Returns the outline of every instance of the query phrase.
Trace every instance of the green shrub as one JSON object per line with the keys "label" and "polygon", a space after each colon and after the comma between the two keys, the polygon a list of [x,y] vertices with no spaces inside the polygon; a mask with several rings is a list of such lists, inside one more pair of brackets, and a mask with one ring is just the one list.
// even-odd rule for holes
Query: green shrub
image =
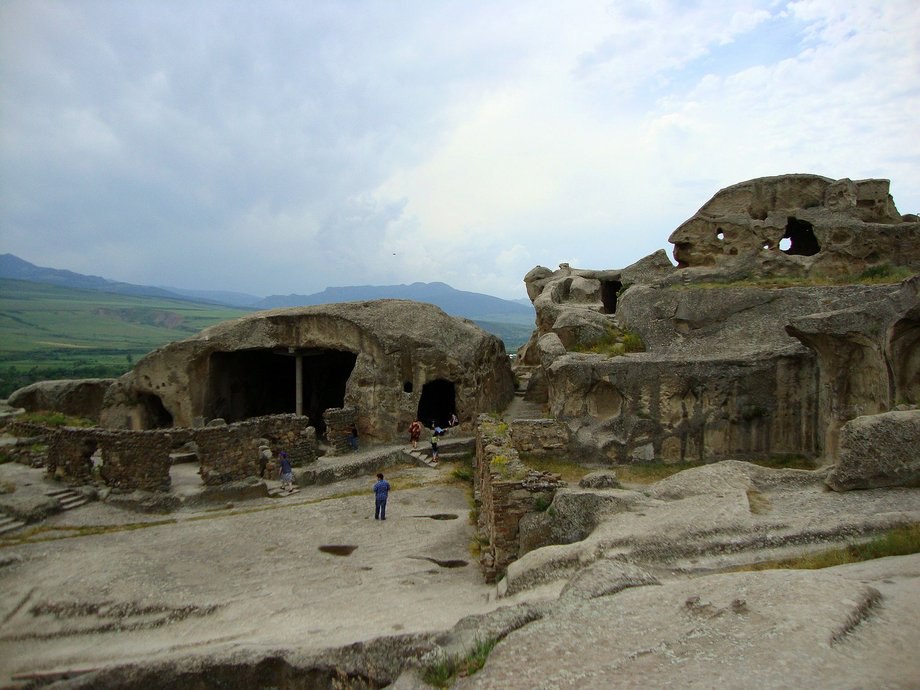
{"label": "green shrub", "polygon": [[496,639],[479,639],[474,644],[473,648],[464,656],[451,656],[444,659],[423,669],[422,678],[427,684],[440,688],[448,688],[455,678],[471,676],[483,667],[489,655],[497,643]]}
{"label": "green shrub", "polygon": [[539,494],[534,498],[533,505],[535,512],[543,512],[547,510],[550,506],[552,502],[552,498],[544,494]]}
{"label": "green shrub", "polygon": [[625,352],[645,352],[645,345],[638,333],[627,331],[623,335],[623,344]]}
{"label": "green shrub", "polygon": [[628,330],[622,331],[610,326],[605,333],[594,342],[574,345],[572,352],[590,353],[611,356],[619,356],[629,352],[640,352],[645,351],[645,346],[640,336],[636,333]]}
{"label": "green shrub", "polygon": [[466,465],[462,465],[453,469],[452,476],[456,479],[465,482],[472,482],[473,478],[473,472],[471,467]]}

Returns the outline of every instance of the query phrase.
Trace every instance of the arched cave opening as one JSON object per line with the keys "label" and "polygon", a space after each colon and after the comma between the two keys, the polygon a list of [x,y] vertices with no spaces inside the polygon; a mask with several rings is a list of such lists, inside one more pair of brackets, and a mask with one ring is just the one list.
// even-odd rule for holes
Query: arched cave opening
{"label": "arched cave opening", "polygon": [[427,426],[433,422],[438,426],[447,427],[450,416],[456,412],[456,392],[454,383],[444,379],[437,379],[424,384],[418,406],[418,419]]}
{"label": "arched cave opening", "polygon": [[158,396],[151,394],[143,394],[138,401],[141,408],[142,421],[141,426],[142,429],[152,429],[169,428],[173,426],[173,417],[165,407]]}
{"label": "arched cave opening", "polygon": [[622,286],[621,281],[607,280],[600,280],[600,295],[603,308],[602,313],[611,315],[616,313],[618,293]]}
{"label": "arched cave opening", "polygon": [[296,354],[302,356],[302,387],[303,413],[308,416],[320,435],[325,431],[322,415],[327,408],[343,407],[346,386],[357,359],[356,353],[327,349],[308,350],[296,353],[259,349],[215,353],[210,356],[208,396],[203,412],[208,419],[219,417],[230,423],[264,415],[291,413],[296,412]]}
{"label": "arched cave opening", "polygon": [[782,251],[788,255],[812,256],[820,252],[821,248],[819,243],[814,233],[812,224],[806,221],[790,216],[787,221],[787,225],[782,240],[789,240],[789,247]]}

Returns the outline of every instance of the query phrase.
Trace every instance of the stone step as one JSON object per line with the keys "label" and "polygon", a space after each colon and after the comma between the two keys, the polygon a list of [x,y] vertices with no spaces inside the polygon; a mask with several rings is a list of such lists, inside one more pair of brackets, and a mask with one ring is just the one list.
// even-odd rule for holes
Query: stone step
{"label": "stone step", "polygon": [[0,534],[11,532],[25,526],[26,522],[7,516],[0,518]]}
{"label": "stone step", "polygon": [[69,496],[60,500],[61,506],[63,510],[70,510],[88,503],[88,499],[85,496],[79,495]]}
{"label": "stone step", "polygon": [[75,492],[69,488],[59,488],[44,491],[45,495],[52,497],[59,497],[66,494],[72,494]]}
{"label": "stone step", "polygon": [[44,491],[47,496],[57,499],[61,506],[62,510],[70,510],[81,506],[88,503],[89,499],[85,495],[80,492],[70,488],[61,488]]}

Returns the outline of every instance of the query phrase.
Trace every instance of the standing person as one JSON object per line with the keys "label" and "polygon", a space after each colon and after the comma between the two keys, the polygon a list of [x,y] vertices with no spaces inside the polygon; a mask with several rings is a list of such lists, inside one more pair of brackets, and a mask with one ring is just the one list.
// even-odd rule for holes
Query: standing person
{"label": "standing person", "polygon": [[450,419],[448,424],[450,427],[454,427],[459,425],[459,419],[455,412],[454,414],[453,412]]}
{"label": "standing person", "polygon": [[281,487],[282,491],[290,492],[293,491],[293,474],[291,465],[287,453],[282,451],[279,455],[280,466],[279,473],[280,471]]}
{"label": "standing person", "polygon": [[386,520],[386,507],[390,485],[384,478],[383,473],[377,473],[377,482],[373,485],[373,490],[375,494],[375,520]]}
{"label": "standing person", "polygon": [[440,433],[440,427],[433,425],[430,442],[431,446],[431,459],[433,464],[438,464],[438,442]]}
{"label": "standing person", "polygon": [[422,426],[419,420],[415,419],[409,426],[410,441],[413,449],[417,448],[418,440],[419,442]]}

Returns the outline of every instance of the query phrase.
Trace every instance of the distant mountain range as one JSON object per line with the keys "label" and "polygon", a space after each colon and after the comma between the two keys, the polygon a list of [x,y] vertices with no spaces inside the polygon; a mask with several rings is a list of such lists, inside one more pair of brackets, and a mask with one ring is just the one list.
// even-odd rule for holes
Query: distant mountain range
{"label": "distant mountain range", "polygon": [[2,254],[0,258],[0,277],[73,288],[95,290],[127,295],[175,299],[245,308],[255,310],[390,298],[406,299],[434,304],[449,314],[479,321],[524,324],[533,324],[534,314],[532,304],[507,300],[484,294],[457,290],[444,283],[413,283],[409,285],[330,287],[321,292],[309,295],[275,295],[263,298],[249,294],[225,291],[207,291],[137,285],[109,280],[101,277],[85,275],[70,271],[36,266],[11,254]]}

